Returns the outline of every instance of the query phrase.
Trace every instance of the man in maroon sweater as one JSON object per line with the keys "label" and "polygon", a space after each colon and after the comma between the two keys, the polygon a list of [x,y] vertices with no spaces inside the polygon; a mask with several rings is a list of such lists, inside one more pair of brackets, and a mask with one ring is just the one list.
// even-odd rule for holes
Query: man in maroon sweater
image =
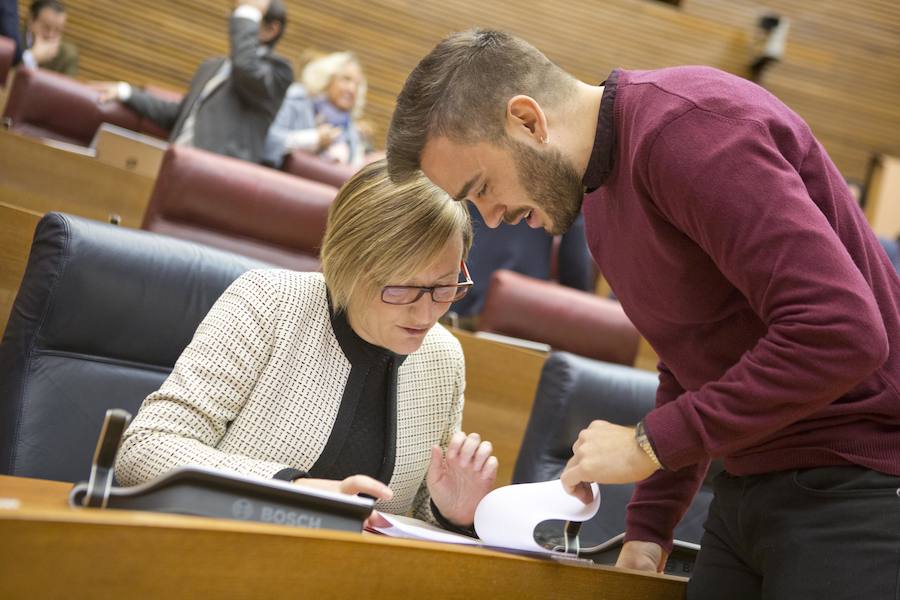
{"label": "man in maroon sweater", "polygon": [[613,71],[601,87],[575,80],[527,43],[501,32],[474,30],[449,36],[417,65],[400,95],[387,139],[391,177],[400,181],[419,169],[456,199],[474,202],[489,226],[522,220],[557,234],[569,226],[583,207],[590,251],[632,320],[660,356],[657,406],[634,430],[597,420],[581,433],[561,480],[570,492],[584,498],[587,482],[616,483],[640,481],[628,510],[626,541],[618,565],[660,571],[671,548],[673,530],[698,488],[712,458],[724,458],[726,472],[715,481],[715,495],[688,595],[694,598],[773,598],[889,598],[897,594],[900,565],[900,353],[888,340],[900,341],[900,281],[835,167],[804,121],[763,88],[710,68],[686,67],[647,71]]}

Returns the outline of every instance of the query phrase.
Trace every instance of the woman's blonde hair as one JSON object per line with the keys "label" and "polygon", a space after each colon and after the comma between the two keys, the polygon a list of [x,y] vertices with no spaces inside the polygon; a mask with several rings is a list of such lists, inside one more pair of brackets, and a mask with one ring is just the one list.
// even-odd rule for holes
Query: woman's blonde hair
{"label": "woman's blonde hair", "polygon": [[[362,71],[362,66],[353,52],[338,52],[325,55],[314,59],[307,63],[302,72],[301,81],[304,87],[310,96],[314,96],[325,93],[333,78],[348,64],[355,64]],[[355,105],[351,112],[354,118],[361,116],[365,105],[367,88],[366,78],[363,74],[357,90]]]}
{"label": "woman's blonde hair", "polygon": [[472,241],[471,221],[465,203],[455,201],[420,174],[401,184],[392,183],[388,176],[386,160],[380,160],[365,166],[343,186],[329,210],[328,221],[321,251],[322,268],[335,311],[346,310],[353,300],[369,299],[386,285],[406,282],[432,263],[454,235],[462,237],[464,259],[467,255]]}

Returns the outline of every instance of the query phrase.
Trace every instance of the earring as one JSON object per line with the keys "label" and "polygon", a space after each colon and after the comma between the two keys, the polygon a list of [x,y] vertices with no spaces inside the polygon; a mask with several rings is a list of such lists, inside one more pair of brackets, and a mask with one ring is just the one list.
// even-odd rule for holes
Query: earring
{"label": "earring", "polygon": [[544,144],[548,144],[549,142],[549,135],[546,137],[541,137],[541,143]]}

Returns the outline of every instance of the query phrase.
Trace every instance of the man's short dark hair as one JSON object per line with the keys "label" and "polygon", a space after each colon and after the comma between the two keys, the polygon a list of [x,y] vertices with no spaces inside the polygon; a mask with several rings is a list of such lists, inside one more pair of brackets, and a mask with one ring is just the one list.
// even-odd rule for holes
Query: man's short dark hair
{"label": "man's short dark hair", "polygon": [[423,58],[408,77],[398,98],[387,137],[387,155],[390,177],[395,181],[402,181],[420,170],[422,152],[426,142],[432,135],[444,135],[457,142],[472,143],[485,140],[499,142],[506,138],[504,124],[508,99],[518,94],[530,95],[543,106],[554,106],[568,96],[574,88],[575,79],[550,60],[532,45],[505,32],[480,29],[471,29],[448,36]]}
{"label": "man's short dark hair", "polygon": [[58,0],[35,0],[30,6],[29,12],[32,20],[36,20],[42,10],[49,8],[55,12],[60,13],[65,12],[65,6]]}
{"label": "man's short dark hair", "polygon": [[262,19],[264,23],[269,24],[277,21],[281,25],[279,33],[271,40],[267,43],[270,47],[274,47],[283,34],[287,23],[287,14],[285,6],[282,0],[271,0],[269,7]]}

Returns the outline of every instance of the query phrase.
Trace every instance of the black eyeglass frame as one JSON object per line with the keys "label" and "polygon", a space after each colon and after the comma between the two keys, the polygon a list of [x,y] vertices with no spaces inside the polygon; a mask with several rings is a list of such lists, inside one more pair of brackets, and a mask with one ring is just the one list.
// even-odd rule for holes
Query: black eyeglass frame
{"label": "black eyeglass frame", "polygon": [[[457,301],[463,298],[474,284],[464,261],[461,261],[461,271],[466,281],[451,285],[429,286],[394,285],[384,286],[381,291],[381,299],[384,303],[397,306],[401,306],[416,303],[427,291],[434,303],[447,304]],[[387,289],[402,289],[406,290],[413,289],[418,290],[419,293],[410,301],[400,303],[387,301],[384,296]],[[437,300],[434,295],[435,289],[454,288],[458,290],[457,294],[462,291],[457,297],[456,293],[451,300]]]}

